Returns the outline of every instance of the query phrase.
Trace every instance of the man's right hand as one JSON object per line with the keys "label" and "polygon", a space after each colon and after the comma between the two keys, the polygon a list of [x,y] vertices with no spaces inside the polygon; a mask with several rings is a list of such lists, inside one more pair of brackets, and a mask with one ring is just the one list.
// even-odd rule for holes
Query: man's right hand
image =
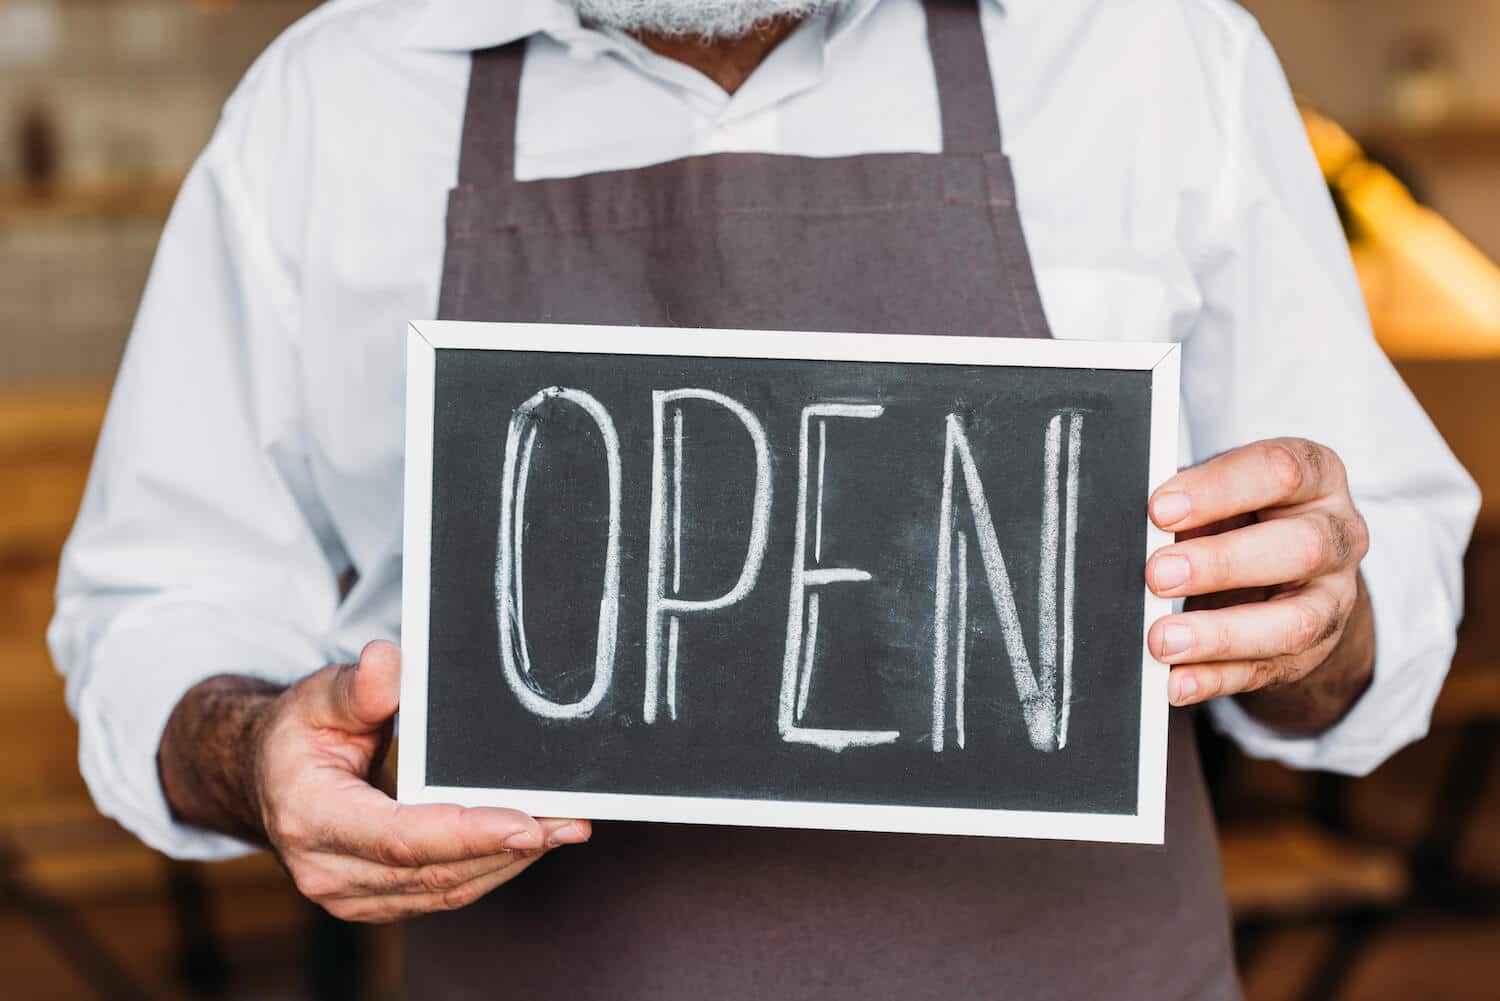
{"label": "man's right hand", "polygon": [[588,821],[537,820],[511,809],[399,804],[377,786],[399,699],[400,651],[393,643],[375,642],[365,648],[357,665],[328,666],[286,690],[236,675],[211,678],[192,689],[175,710],[162,739],[158,757],[163,787],[176,815],[185,822],[266,843],[275,850],[301,892],[343,920],[379,922],[467,905],[512,878],[552,847],[586,841],[591,834]]}

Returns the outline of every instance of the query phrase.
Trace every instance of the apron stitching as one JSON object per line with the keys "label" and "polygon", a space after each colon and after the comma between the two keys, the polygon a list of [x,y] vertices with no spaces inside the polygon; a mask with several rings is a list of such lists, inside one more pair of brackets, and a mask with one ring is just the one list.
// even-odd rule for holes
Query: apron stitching
{"label": "apron stitching", "polygon": [[[1034,272],[1026,249],[1024,232],[1017,212],[1013,220],[1006,220],[991,213],[991,226],[1005,260],[1005,282],[1017,316],[1026,336],[1036,336],[1033,319],[1020,285],[1022,278],[1020,271],[1024,269],[1031,285],[1033,297],[1039,297],[1039,290],[1035,289]],[[1018,239],[1007,239],[1007,227],[1003,224],[1013,222],[1013,232],[1018,235]],[[1043,317],[1041,335],[1051,336]],[[987,187],[994,183],[994,175],[986,175],[985,182]],[[1008,162],[1004,166],[1009,176]],[[1006,199],[1008,206],[1012,199]]]}
{"label": "apron stitching", "polygon": [[[574,227],[524,225],[517,223],[503,223],[488,227],[453,230],[448,233],[449,239],[470,239],[497,234],[579,236],[602,232],[621,233],[671,229],[678,225],[706,217],[737,216],[835,218],[878,214],[908,208],[919,208],[933,203],[923,201],[889,203],[853,209],[799,209],[731,208],[708,212],[685,213],[676,219],[657,222],[648,221],[598,226]],[[991,199],[979,201],[944,199],[941,205],[957,208],[1007,208],[1012,203],[1006,199]]]}

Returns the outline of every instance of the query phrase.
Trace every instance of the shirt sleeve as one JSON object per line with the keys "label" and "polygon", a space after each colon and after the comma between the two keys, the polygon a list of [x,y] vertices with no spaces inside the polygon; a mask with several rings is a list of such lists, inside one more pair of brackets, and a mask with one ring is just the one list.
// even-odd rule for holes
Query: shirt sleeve
{"label": "shirt sleeve", "polygon": [[1195,266],[1203,299],[1200,321],[1184,344],[1183,398],[1195,461],[1252,441],[1277,436],[1309,437],[1337,451],[1347,466],[1354,501],[1369,524],[1371,544],[1362,568],[1374,609],[1377,651],[1373,684],[1341,722],[1317,737],[1288,740],[1254,719],[1232,698],[1210,704],[1216,724],[1251,754],[1296,766],[1363,775],[1406,744],[1424,735],[1455,646],[1455,631],[1462,612],[1461,562],[1478,508],[1478,491],[1375,342],[1342,232],[1277,58],[1258,28],[1246,37],[1243,79],[1229,94],[1224,136],[1228,151],[1213,212],[1218,237],[1199,252]]}
{"label": "shirt sleeve", "polygon": [[185,691],[208,676],[234,672],[286,683],[321,665],[320,638],[338,603],[336,545],[327,530],[308,474],[301,434],[301,386],[292,331],[296,305],[295,280],[267,237],[266,217],[244,167],[249,151],[268,148],[266,122],[243,96],[230,103],[212,141],[186,180],[164,231],[113,394],[83,503],[63,556],[49,642],[80,729],[80,769],[99,808],[156,849],[183,858],[226,858],[249,850],[238,841],[175,823],[160,788],[155,755],[166,721]]}

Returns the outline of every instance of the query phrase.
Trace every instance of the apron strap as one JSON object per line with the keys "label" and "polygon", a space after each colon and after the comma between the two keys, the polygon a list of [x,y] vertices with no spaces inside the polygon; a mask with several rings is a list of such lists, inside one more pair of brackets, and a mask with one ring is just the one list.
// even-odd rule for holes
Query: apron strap
{"label": "apron strap", "polygon": [[1003,152],[1000,123],[981,23],[979,6],[985,0],[924,0],[928,37],[941,112],[943,152],[949,154],[998,154]]}
{"label": "apron strap", "polygon": [[458,176],[458,185],[487,185],[499,182],[509,183],[515,177],[515,151],[519,90],[527,40],[523,38],[501,46],[474,52],[471,58],[471,73],[462,128]]}
{"label": "apron strap", "polygon": [[[940,105],[944,154],[997,154],[1002,152],[1001,130],[988,58],[982,32],[978,0],[925,0],[928,38]],[[458,179],[460,185],[481,185],[514,179],[519,90],[527,40],[521,40],[473,53],[461,142]]]}

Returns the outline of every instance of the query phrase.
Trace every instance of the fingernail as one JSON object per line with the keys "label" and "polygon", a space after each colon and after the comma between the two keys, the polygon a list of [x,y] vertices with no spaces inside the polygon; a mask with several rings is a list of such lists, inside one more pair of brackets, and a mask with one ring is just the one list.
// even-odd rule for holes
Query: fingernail
{"label": "fingernail", "polygon": [[554,831],[549,835],[547,843],[552,847],[568,844],[578,844],[587,840],[587,836],[580,825],[574,823],[570,823]]}
{"label": "fingernail", "polygon": [[1189,627],[1178,624],[1169,624],[1163,629],[1162,644],[1162,651],[1165,656],[1170,656],[1182,653],[1190,648],[1194,640],[1194,633]]}
{"label": "fingernail", "polygon": [[1153,576],[1156,586],[1160,590],[1172,589],[1179,586],[1188,580],[1191,570],[1189,562],[1186,558],[1179,556],[1165,556],[1156,560],[1154,565]]}
{"label": "fingernail", "polygon": [[1188,495],[1178,492],[1167,492],[1156,497],[1152,504],[1152,511],[1158,525],[1165,527],[1173,525],[1183,520],[1189,515],[1191,507]]}
{"label": "fingernail", "polygon": [[1198,684],[1196,678],[1190,674],[1174,672],[1172,676],[1172,686],[1175,693],[1172,700],[1175,704],[1182,705],[1187,703],[1194,699],[1198,692]]}
{"label": "fingernail", "polygon": [[516,851],[531,850],[541,847],[542,841],[538,833],[531,830],[523,830],[512,835],[504,842],[502,847],[508,851]]}

